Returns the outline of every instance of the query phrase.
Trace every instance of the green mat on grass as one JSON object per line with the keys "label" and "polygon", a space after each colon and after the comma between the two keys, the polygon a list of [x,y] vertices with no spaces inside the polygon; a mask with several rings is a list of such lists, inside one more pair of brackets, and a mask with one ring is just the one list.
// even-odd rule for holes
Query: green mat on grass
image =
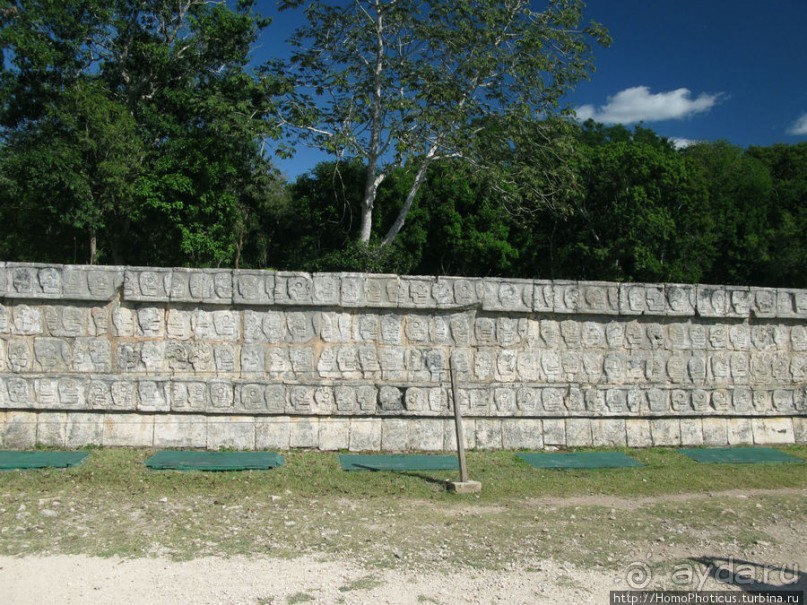
{"label": "green mat on grass", "polygon": [[252,470],[265,470],[281,466],[286,462],[281,455],[271,452],[221,452],[161,450],[146,460],[146,466],[154,470],[174,470],[187,471],[194,470],[217,471]]}
{"label": "green mat on grass", "polygon": [[371,471],[416,471],[439,470],[458,470],[458,462],[456,456],[446,455],[360,455],[340,454],[339,459],[342,469],[348,471],[366,470]]}
{"label": "green mat on grass", "polygon": [[758,447],[748,447],[744,448],[708,448],[678,449],[679,452],[700,463],[718,463],[741,464],[770,463],[794,463],[803,462],[800,458],[794,457],[772,448]]}
{"label": "green mat on grass", "polygon": [[644,466],[639,462],[623,453],[606,453],[594,452],[592,453],[528,453],[518,454],[518,457],[534,467],[556,469],[583,469],[606,468],[637,467]]}
{"label": "green mat on grass", "polygon": [[27,469],[35,469],[52,467],[59,468],[78,466],[89,453],[84,451],[0,451],[0,470]]}

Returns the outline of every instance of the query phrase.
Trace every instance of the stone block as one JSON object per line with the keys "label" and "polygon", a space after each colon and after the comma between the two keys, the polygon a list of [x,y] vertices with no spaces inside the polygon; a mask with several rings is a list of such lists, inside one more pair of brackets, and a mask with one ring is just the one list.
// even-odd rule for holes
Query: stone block
{"label": "stone block", "polygon": [[769,445],[792,444],[796,441],[793,429],[793,424],[791,418],[753,418],[751,420],[754,442],[757,445]]}
{"label": "stone block", "polygon": [[154,448],[206,448],[208,444],[207,435],[207,419],[204,415],[192,414],[155,415],[154,426]]}
{"label": "stone block", "polygon": [[318,446],[320,450],[329,451],[345,450],[349,448],[350,436],[350,423],[349,419],[343,418],[321,418],[319,421],[319,442]]}
{"label": "stone block", "polygon": [[140,302],[169,302],[171,293],[172,269],[163,268],[134,267],[127,267],[124,272],[123,301]]}
{"label": "stone block", "polygon": [[775,317],[777,312],[777,298],[775,290],[767,288],[749,288],[753,298],[751,307],[751,311],[754,317],[761,318],[768,318]]}
{"label": "stone block", "polygon": [[99,301],[111,301],[123,286],[125,269],[121,267],[97,266],[93,267],[87,266],[68,266],[63,267],[62,273],[63,281],[63,300]]}
{"label": "stone block", "polygon": [[729,443],[729,425],[733,419],[721,418],[702,418],[703,438],[703,445],[714,447],[726,447]]}
{"label": "stone block", "polygon": [[385,451],[404,451],[409,449],[409,425],[413,420],[389,418],[383,418],[382,422],[381,449]]}
{"label": "stone block", "polygon": [[152,447],[154,442],[154,416],[137,414],[105,414],[102,442],[105,447]]}
{"label": "stone block", "polygon": [[619,312],[619,288],[617,284],[605,282],[579,282],[578,287],[579,291],[578,300],[578,311],[582,313],[600,315],[617,315]]}
{"label": "stone block", "polygon": [[593,445],[599,447],[625,447],[627,442],[625,419],[619,418],[597,418],[591,420],[592,426],[592,435]]}
{"label": "stone block", "polygon": [[533,308],[534,283],[530,280],[503,279],[489,278],[481,281],[482,297],[482,310],[509,312],[531,312]]}
{"label": "stone block", "polygon": [[24,304],[13,305],[11,316],[12,320],[10,325],[11,333],[15,335],[28,336],[40,335],[44,333],[44,328],[43,315],[40,306]]}
{"label": "stone block", "polygon": [[66,423],[66,429],[65,446],[68,448],[76,448],[93,445],[100,446],[104,444],[105,413],[88,413],[72,412],[67,414]]}
{"label": "stone block", "polygon": [[[457,451],[456,427],[454,418],[443,420],[443,437],[444,435],[442,450],[449,451]],[[463,431],[465,446],[466,450],[476,449],[476,420],[472,419],[463,418]]]}
{"label": "stone block", "polygon": [[654,447],[677,447],[681,445],[680,424],[679,419],[673,418],[655,418],[650,420],[651,435],[653,440]]}
{"label": "stone block", "polygon": [[696,297],[696,286],[688,284],[666,284],[664,288],[666,303],[665,315],[669,316],[686,317],[691,317],[695,315]]}
{"label": "stone block", "polygon": [[482,450],[499,450],[503,448],[502,429],[502,421],[498,419],[477,419],[475,428],[476,438],[476,448]]}
{"label": "stone block", "polygon": [[395,275],[373,274],[375,275],[367,275],[365,281],[365,298],[367,306],[373,308],[397,308],[400,292],[399,276]]}
{"label": "stone block", "polygon": [[248,416],[211,416],[206,418],[206,448],[210,450],[216,450],[224,448],[238,450],[254,450],[256,441],[255,418]]}
{"label": "stone block", "polygon": [[433,308],[437,305],[432,293],[434,287],[437,282],[435,277],[419,276],[401,276],[399,283],[398,307],[411,309],[426,308]]}
{"label": "stone block", "polygon": [[479,294],[479,280],[470,278],[438,277],[437,281],[432,287],[432,296],[438,309],[452,309],[473,307],[477,307],[481,305]]}
{"label": "stone block", "polygon": [[727,438],[729,446],[746,445],[750,445],[754,443],[754,439],[752,425],[752,420],[749,418],[731,418],[727,420],[726,428],[727,430]]}
{"label": "stone block", "polygon": [[319,418],[293,417],[289,419],[289,448],[318,448],[319,430]]}
{"label": "stone block", "polygon": [[362,307],[366,305],[366,283],[367,275],[360,273],[341,273],[339,277],[340,284],[339,299],[341,306],[346,308],[355,307]]}
{"label": "stone block", "polygon": [[807,289],[801,289],[794,292],[794,296],[796,312],[797,316],[801,318],[807,318]]}
{"label": "stone block", "polygon": [[313,281],[311,277],[308,273],[298,272],[277,272],[275,276],[275,281],[274,298],[275,304],[296,305],[303,305],[307,306],[313,304]]}
{"label": "stone block", "polygon": [[264,306],[273,304],[274,300],[275,280],[275,273],[270,271],[233,270],[233,304],[240,305],[249,305]]}
{"label": "stone block", "polygon": [[591,419],[587,418],[565,418],[565,427],[566,445],[569,447],[589,447],[594,444],[592,432]]}
{"label": "stone block", "polygon": [[698,316],[706,318],[721,318],[727,316],[729,308],[729,298],[725,287],[721,286],[698,285],[696,291],[696,311]]}
{"label": "stone block", "polygon": [[51,265],[35,263],[7,263],[5,267],[6,276],[4,297],[10,299],[58,299],[62,297],[63,279],[61,265]]}
{"label": "stone block", "polygon": [[67,427],[67,413],[55,412],[43,412],[38,414],[37,419],[37,425],[36,444],[39,445],[53,447],[64,447],[66,443]]}
{"label": "stone block", "polygon": [[256,442],[256,449],[260,450],[271,449],[289,450],[290,446],[290,419],[286,417],[257,417],[255,420]]}
{"label": "stone block", "polygon": [[619,301],[620,315],[631,316],[636,316],[644,314],[647,310],[645,284],[628,283],[619,285]]}
{"label": "stone block", "polygon": [[408,431],[408,436],[409,446],[412,450],[421,451],[442,451],[444,444],[444,423],[443,419],[435,418],[421,418],[409,420]]}
{"label": "stone block", "polygon": [[803,444],[807,443],[807,417],[792,417],[794,437],[794,442],[799,444]]}
{"label": "stone block", "polygon": [[701,418],[680,418],[680,429],[681,445],[684,447],[695,447],[704,445],[705,438],[703,422]]}
{"label": "stone block", "polygon": [[137,384],[138,401],[137,408],[140,411],[157,412],[165,412],[170,410],[171,406],[171,395],[170,382],[163,380],[140,380]]}
{"label": "stone block", "polygon": [[750,317],[753,303],[753,295],[750,288],[732,286],[726,288],[727,304],[727,317],[732,317],[746,319]]}
{"label": "stone block", "polygon": [[565,420],[562,418],[545,418],[542,422],[544,446],[557,446],[564,447],[567,445],[565,428]]}
{"label": "stone block", "polygon": [[324,306],[338,306],[340,302],[341,290],[341,282],[339,274],[329,273],[314,273],[312,276],[312,299],[314,304]]}
{"label": "stone block", "polygon": [[553,312],[554,300],[554,291],[553,282],[546,280],[533,280],[533,311],[537,313],[549,313]]}
{"label": "stone block", "polygon": [[379,451],[381,448],[382,436],[382,428],[381,419],[369,418],[352,418],[350,424],[349,451]]}
{"label": "stone block", "polygon": [[578,312],[580,293],[578,282],[565,280],[554,280],[552,284],[552,294],[553,298],[552,302],[553,308],[553,312],[557,314],[573,314]]}
{"label": "stone block", "polygon": [[9,449],[29,449],[34,447],[36,443],[37,423],[37,417],[36,413],[30,412],[0,412],[0,446]]}
{"label": "stone block", "polygon": [[542,421],[539,419],[531,419],[511,418],[502,420],[501,428],[502,432],[502,443],[503,449],[509,450],[522,449],[542,449],[544,444],[543,441],[543,432]]}
{"label": "stone block", "polygon": [[639,418],[626,419],[626,441],[628,447],[651,447],[653,444],[649,419]]}
{"label": "stone block", "polygon": [[805,309],[799,310],[800,302],[797,298],[801,295],[800,291],[793,289],[777,289],[776,293],[777,317],[784,318],[793,318],[805,316]]}
{"label": "stone block", "polygon": [[482,484],[477,481],[470,480],[468,481],[451,481],[448,485],[450,491],[457,494],[463,494],[480,493],[482,490]]}

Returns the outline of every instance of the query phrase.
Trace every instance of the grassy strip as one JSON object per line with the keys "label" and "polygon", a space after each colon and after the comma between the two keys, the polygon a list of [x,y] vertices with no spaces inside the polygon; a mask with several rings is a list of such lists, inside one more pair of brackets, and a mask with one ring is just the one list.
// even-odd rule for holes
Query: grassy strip
{"label": "grassy strip", "polygon": [[[0,473],[0,489],[5,492],[24,491],[45,493],[69,487],[76,494],[121,491],[146,497],[165,494],[230,498],[234,492],[258,498],[290,491],[300,498],[324,497],[395,498],[414,499],[434,498],[454,500],[458,496],[446,494],[444,481],[456,479],[456,471],[373,472],[346,473],[341,470],[336,454],[305,451],[285,452],[286,466],[269,471],[219,472],[150,471],[143,463],[154,451],[134,449],[95,449],[81,466],[70,469]],[[592,494],[627,497],[712,492],[742,489],[807,488],[807,466],[796,464],[735,465],[697,463],[672,449],[622,450],[644,464],[642,468],[564,470],[536,469],[521,461],[511,452],[468,452],[468,461],[471,477],[483,483],[484,491],[474,499],[489,503],[516,498],[565,497]],[[789,446],[781,450],[807,462],[807,446]]]}
{"label": "grassy strip", "polygon": [[[403,561],[429,569],[454,564],[482,568],[530,567],[532,561],[548,557],[589,565],[624,565],[639,550],[658,549],[659,538],[673,558],[707,540],[739,551],[759,543],[778,544],[770,526],[774,510],[776,527],[793,527],[793,541],[802,540],[807,521],[807,500],[785,489],[807,489],[807,464],[701,465],[670,449],[635,450],[628,452],[647,466],[639,469],[536,470],[507,452],[469,452],[471,477],[484,483],[482,495],[459,496],[447,493],[443,480],[456,478],[456,472],[371,473],[341,471],[335,454],[293,451],[285,454],[287,465],[276,470],[219,473],[150,471],[142,464],[150,450],[100,449],[75,469],[0,473],[0,554],[67,553],[131,556],[167,555],[181,560],[204,555],[263,554],[292,557],[304,553],[349,556],[373,566],[393,566]],[[793,446],[783,450],[807,461],[807,446]],[[740,493],[760,489],[749,499]],[[733,495],[707,495],[732,490]]]}

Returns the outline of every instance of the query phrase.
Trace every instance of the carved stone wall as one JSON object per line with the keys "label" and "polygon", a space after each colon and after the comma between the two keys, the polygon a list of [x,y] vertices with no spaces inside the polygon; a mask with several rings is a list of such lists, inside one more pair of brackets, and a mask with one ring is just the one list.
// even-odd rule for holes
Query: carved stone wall
{"label": "carved stone wall", "polygon": [[312,448],[366,450],[451,450],[454,436],[450,406],[449,357],[453,354],[469,448],[506,448],[600,445],[636,446],[807,442],[807,291],[710,286],[418,277],[386,275],[70,266],[0,263],[0,447],[27,447],[39,444],[74,447],[89,444],[167,447]]}

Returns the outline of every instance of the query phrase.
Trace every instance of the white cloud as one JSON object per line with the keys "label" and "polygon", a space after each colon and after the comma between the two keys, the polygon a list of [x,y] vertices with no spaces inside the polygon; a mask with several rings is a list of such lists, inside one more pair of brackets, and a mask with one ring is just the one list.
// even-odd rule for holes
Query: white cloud
{"label": "white cloud", "polygon": [[676,149],[683,149],[697,144],[701,141],[691,139],[674,137],[670,139]]}
{"label": "white cloud", "polygon": [[787,134],[794,135],[807,135],[807,112],[798,119],[793,123],[787,131]]}
{"label": "white cloud", "polygon": [[626,89],[609,98],[608,102],[598,108],[592,105],[585,105],[577,108],[576,112],[579,120],[584,121],[590,118],[605,124],[628,124],[638,122],[651,122],[682,119],[708,111],[720,101],[723,95],[702,93],[694,99],[690,90],[683,87],[669,92],[651,93],[648,86],[638,86]]}

